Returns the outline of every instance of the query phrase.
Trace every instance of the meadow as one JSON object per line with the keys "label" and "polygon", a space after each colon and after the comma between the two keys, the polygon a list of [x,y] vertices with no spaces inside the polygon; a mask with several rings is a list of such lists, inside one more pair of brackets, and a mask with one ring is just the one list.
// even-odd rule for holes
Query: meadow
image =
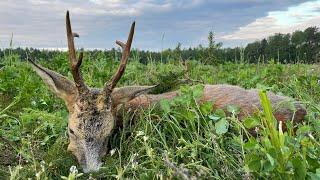
{"label": "meadow", "polygon": [[[198,61],[168,61],[166,64],[150,60],[147,64],[140,64],[133,52],[125,73],[117,86],[134,85],[148,85],[161,84],[155,94],[172,90],[180,90],[180,95],[172,101],[164,101],[144,111],[134,124],[127,123],[124,128],[115,134],[110,141],[111,150],[105,157],[103,167],[99,172],[84,175],[71,153],[67,152],[68,139],[67,128],[68,113],[63,101],[55,97],[48,89],[26,61],[21,61],[18,55],[8,54],[0,60],[0,179],[101,179],[257,179],[320,179],[320,77],[320,66],[303,64],[279,64],[272,60],[267,62],[254,64],[244,63],[227,63],[216,65],[206,65]],[[201,96],[202,84],[223,84],[237,85],[246,88],[261,88],[261,101],[265,106],[265,110],[240,122],[237,117],[239,110],[237,106],[229,106],[227,114],[219,109],[212,109],[210,103],[198,104],[195,100]],[[309,113],[302,124],[294,125],[289,121],[285,132],[278,128],[273,117],[269,115],[270,109],[265,94],[266,89],[302,101]],[[102,56],[94,59],[85,54],[82,70],[86,83],[92,87],[102,87],[105,82],[115,72],[119,61]],[[72,79],[66,54],[62,53],[50,59],[41,59],[37,62]],[[259,137],[252,137],[248,132],[249,128],[259,127]],[[265,124],[272,123],[271,127]]]}

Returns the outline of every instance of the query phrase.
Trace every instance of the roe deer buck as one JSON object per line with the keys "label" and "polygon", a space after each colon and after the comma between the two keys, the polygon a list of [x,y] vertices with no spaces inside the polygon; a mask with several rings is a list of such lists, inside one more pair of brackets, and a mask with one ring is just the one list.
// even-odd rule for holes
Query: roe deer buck
{"label": "roe deer buck", "polygon": [[[120,109],[128,110],[131,109],[146,108],[162,99],[173,99],[179,92],[170,92],[156,95],[148,94],[148,91],[154,86],[132,86],[119,88],[115,88],[118,81],[119,81],[125,70],[129,55],[134,33],[135,23],[132,24],[127,42],[125,43],[118,41],[115,42],[122,48],[122,55],[119,68],[107,84],[106,82],[103,89],[90,88],[85,84],[81,74],[80,68],[83,57],[82,51],[77,59],[74,43],[74,37],[78,37],[78,34],[72,32],[69,16],[69,12],[66,13],[66,26],[68,45],[70,66],[74,82],[56,72],[52,71],[41,66],[30,60],[33,68],[53,93],[64,100],[69,112],[68,132],[70,142],[68,148],[76,157],[84,172],[97,171],[101,165],[101,158],[105,155],[107,148],[108,140],[117,124],[121,124],[122,119]],[[258,96],[257,90],[246,90],[237,86],[225,85],[205,85],[202,101],[213,101],[213,107],[224,109],[228,105],[236,105],[241,108],[239,119],[251,114],[261,107]],[[296,102],[296,111],[294,112],[285,108],[278,109],[274,114],[277,120],[281,121],[294,119],[295,123],[301,121],[306,114],[306,110]],[[280,102],[290,98],[269,93],[268,95],[273,106]]]}

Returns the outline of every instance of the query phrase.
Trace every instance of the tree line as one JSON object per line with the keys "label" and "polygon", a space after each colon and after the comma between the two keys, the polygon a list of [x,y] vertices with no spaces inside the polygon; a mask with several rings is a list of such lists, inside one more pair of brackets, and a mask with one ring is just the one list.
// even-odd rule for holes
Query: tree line
{"label": "tree line", "polygon": [[[131,51],[133,59],[144,64],[154,61],[166,63],[170,61],[180,61],[195,60],[207,64],[219,64],[227,62],[236,62],[257,63],[270,61],[270,60],[281,63],[316,63],[320,62],[320,32],[318,27],[310,27],[302,31],[298,30],[292,33],[285,34],[277,33],[261,40],[250,43],[244,47],[226,48],[222,48],[222,43],[215,41],[215,37],[213,32],[208,32],[208,45],[198,45],[197,47],[183,48],[180,42],[174,49],[166,49],[160,52],[155,52],[135,49]],[[9,48],[5,49],[0,49],[0,58],[2,59],[11,54],[17,55],[24,61],[28,56],[34,59],[51,59],[58,56],[67,56],[66,52],[55,50],[50,50],[30,48]],[[105,58],[109,60],[119,59],[120,55],[120,49],[113,49],[109,50],[89,50],[85,51],[86,57],[92,59],[101,58]]]}

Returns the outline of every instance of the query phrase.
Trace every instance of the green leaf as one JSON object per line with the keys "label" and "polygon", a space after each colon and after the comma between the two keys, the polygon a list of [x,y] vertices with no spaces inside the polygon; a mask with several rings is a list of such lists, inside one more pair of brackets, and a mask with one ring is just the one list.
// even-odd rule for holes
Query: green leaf
{"label": "green leaf", "polygon": [[244,148],[247,150],[255,149],[255,148],[259,146],[257,141],[255,140],[250,140],[244,144]]}
{"label": "green leaf", "polygon": [[311,127],[307,125],[306,125],[299,127],[299,129],[297,131],[298,136],[299,135],[303,135],[310,132],[311,131]]}
{"label": "green leaf", "polygon": [[221,117],[214,115],[209,115],[208,117],[213,121],[215,122],[219,120],[220,118],[221,120]]}
{"label": "green leaf", "polygon": [[246,128],[250,129],[256,127],[260,125],[260,120],[259,120],[255,118],[246,118],[245,120],[244,118],[243,124]]}
{"label": "green leaf", "polygon": [[238,106],[232,105],[228,105],[227,107],[227,111],[231,113],[236,115],[240,113],[240,108]]}
{"label": "green leaf", "polygon": [[266,154],[269,161],[272,167],[273,165],[274,167],[275,161],[273,158],[270,154]]}
{"label": "green leaf", "polygon": [[275,166],[272,165],[270,161],[268,161],[262,160],[261,163],[263,168],[263,172],[266,172],[264,173],[272,171],[274,168],[275,170]]}
{"label": "green leaf", "polygon": [[180,92],[183,94],[188,94],[191,90],[190,86],[187,86],[185,85],[180,87]]}
{"label": "green leaf", "polygon": [[257,172],[260,171],[261,167],[261,158],[258,156],[254,154],[249,154],[246,158],[246,163],[251,171]]}
{"label": "green leaf", "polygon": [[193,96],[196,98],[200,98],[203,94],[203,89],[204,89],[203,85],[197,85],[192,88]]}
{"label": "green leaf", "polygon": [[166,113],[169,113],[170,111],[170,102],[168,100],[164,99],[160,101],[160,105],[162,110]]}
{"label": "green leaf", "polygon": [[206,116],[212,112],[212,107],[213,109],[212,104],[211,102],[207,102],[200,105],[200,110],[203,115]]}
{"label": "green leaf", "polygon": [[216,115],[221,117],[222,118],[226,117],[226,116],[225,112],[221,109],[217,109],[215,112]]}
{"label": "green leaf", "polygon": [[295,179],[305,179],[307,172],[305,161],[300,157],[295,157],[292,161],[293,167],[294,165]]}
{"label": "green leaf", "polygon": [[184,111],[183,114],[186,119],[190,120],[194,120],[196,117],[196,116],[195,112],[188,110],[186,111]]}
{"label": "green leaf", "polygon": [[311,180],[319,180],[320,178],[320,168],[318,168],[317,170],[316,168],[316,173],[314,173],[308,172],[309,177],[310,175]]}
{"label": "green leaf", "polygon": [[220,120],[215,124],[215,127],[216,133],[220,135],[226,133],[228,131],[229,123],[226,119],[227,118],[224,118]]}
{"label": "green leaf", "polygon": [[314,170],[319,167],[320,167],[320,161],[319,163],[317,159],[319,158],[316,156],[312,156],[312,154],[308,154],[306,157],[307,162],[310,167],[309,168],[309,169],[313,169]]}

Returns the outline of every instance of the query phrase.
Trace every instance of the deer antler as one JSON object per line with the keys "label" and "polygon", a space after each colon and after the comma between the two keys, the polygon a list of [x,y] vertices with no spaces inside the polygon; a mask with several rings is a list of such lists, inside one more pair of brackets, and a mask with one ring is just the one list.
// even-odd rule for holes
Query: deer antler
{"label": "deer antler", "polygon": [[76,33],[73,33],[71,28],[71,24],[69,15],[69,11],[67,11],[66,16],[66,27],[68,44],[69,56],[70,66],[73,77],[74,80],[79,93],[83,93],[88,90],[88,88],[85,84],[82,76],[80,71],[80,67],[82,62],[83,56],[83,51],[82,49],[77,59],[76,54],[74,42],[74,37],[78,37],[80,36]]}
{"label": "deer antler", "polygon": [[116,43],[118,45],[122,48],[122,55],[121,59],[120,64],[116,72],[113,76],[109,82],[105,83],[105,85],[104,90],[107,94],[112,92],[118,82],[123,74],[125,70],[128,59],[130,54],[130,50],[134,34],[135,24],[135,22],[133,22],[131,26],[131,27],[128,38],[126,43],[124,43],[120,41],[117,40]]}

